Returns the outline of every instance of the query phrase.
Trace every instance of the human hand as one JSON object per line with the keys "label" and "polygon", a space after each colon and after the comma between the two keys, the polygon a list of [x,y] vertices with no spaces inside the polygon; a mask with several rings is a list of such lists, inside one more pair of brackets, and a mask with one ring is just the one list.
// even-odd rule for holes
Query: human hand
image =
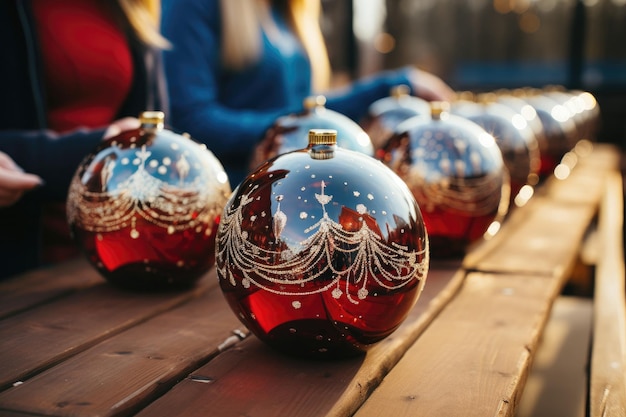
{"label": "human hand", "polygon": [[415,95],[429,101],[451,101],[455,99],[456,95],[455,91],[439,77],[429,72],[415,68],[410,75],[411,86]]}
{"label": "human hand", "polygon": [[138,118],[132,117],[124,117],[126,118],[119,119],[110,124],[103,136],[103,139],[108,139],[118,135],[124,131],[129,130],[135,129],[140,127],[140,122]]}
{"label": "human hand", "polygon": [[25,191],[32,189],[43,183],[42,179],[38,176],[33,174],[25,173],[22,170],[6,153],[0,152],[0,207],[7,207],[17,202],[22,196]]}

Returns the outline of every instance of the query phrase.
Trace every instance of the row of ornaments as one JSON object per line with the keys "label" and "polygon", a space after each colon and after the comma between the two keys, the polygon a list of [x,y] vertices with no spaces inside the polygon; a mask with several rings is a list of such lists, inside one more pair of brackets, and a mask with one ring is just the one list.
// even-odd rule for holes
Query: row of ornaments
{"label": "row of ornaments", "polygon": [[[72,232],[92,264],[112,283],[126,288],[165,289],[191,285],[215,264],[224,294],[240,320],[260,338],[283,351],[330,358],[360,352],[388,335],[402,322],[418,297],[426,279],[429,257],[462,255],[468,244],[480,238],[495,218],[504,216],[508,202],[509,175],[494,137],[468,119],[454,114],[440,102],[428,105],[431,113],[397,123],[412,128],[394,134],[382,147],[375,144],[365,130],[344,116],[325,108],[321,97],[315,97],[304,113],[279,119],[256,150],[250,174],[232,193],[224,168],[207,148],[163,128],[163,114],[152,112],[143,113],[141,129],[126,132],[102,144],[79,166],[69,191],[68,219]],[[307,147],[301,139],[317,128],[330,129],[339,146],[327,141],[328,131],[313,135]]]}
{"label": "row of ornaments", "polygon": [[405,181],[418,201],[429,233],[432,257],[437,259],[463,256],[471,245],[496,233],[511,208],[524,205],[533,194],[534,188],[540,181],[551,175],[561,159],[582,140],[593,140],[599,121],[599,108],[595,99],[589,92],[567,91],[556,86],[540,90],[528,88],[484,93],[459,92],[456,100],[449,103],[429,102],[410,95],[408,87],[400,85],[392,89],[389,96],[373,103],[366,117],[358,123],[326,107],[323,95],[305,99],[304,112],[279,118],[257,147],[248,169],[252,172],[265,161],[283,153],[301,148],[309,128],[329,128],[338,130],[338,142],[340,146],[372,156],[382,161]]}
{"label": "row of ornaments", "polygon": [[[221,164],[206,147],[164,128],[164,115],[159,112],[146,112],[141,116],[142,126],[101,143],[80,165],[70,186],[67,209],[70,229],[91,263],[110,280],[118,285],[139,288],[184,286],[194,282],[215,263],[215,236],[231,187]],[[436,206],[461,206],[468,202],[465,191],[446,178],[461,177],[463,183],[481,181],[476,174],[463,174],[462,169],[486,171],[481,167],[486,159],[496,170],[496,183],[484,194],[498,206],[503,181],[502,168],[494,146],[489,147],[489,158],[480,155],[484,146],[477,150],[464,144],[478,140],[475,134],[480,132],[476,126],[468,122],[442,140],[428,140],[422,160],[437,167],[424,167],[422,163],[406,164],[418,151],[394,145],[388,165],[408,183],[406,171],[426,172],[430,175],[439,170],[435,185],[429,176],[422,182],[427,188],[421,191],[416,184],[409,188],[428,212],[437,215]],[[289,115],[278,120],[258,147],[256,154],[260,159],[251,170],[251,177],[258,176],[257,170],[269,161],[307,147],[302,141],[312,128],[334,129],[339,132],[339,146],[373,158],[374,148],[368,134],[357,124],[341,114],[325,108],[319,97],[303,114]],[[440,240],[441,235],[435,227],[438,223],[458,225],[462,222],[443,219],[428,226],[431,239]],[[278,225],[281,212],[274,208],[259,213]],[[467,224],[461,224],[456,233],[466,243]],[[478,202],[477,185],[468,184],[473,194],[471,199]],[[464,160],[453,160],[457,148],[462,150]],[[352,192],[364,195],[372,195],[368,190],[359,189]],[[493,216],[490,210],[484,213],[486,222],[491,221]],[[433,110],[432,121],[441,122],[439,115]],[[463,138],[468,127],[475,137]],[[275,181],[280,177],[273,173],[265,180]],[[451,155],[437,156],[433,152],[445,153],[450,147]],[[452,190],[451,197],[441,198],[447,190]],[[356,170],[352,175],[363,175],[363,171]],[[445,148],[443,152],[433,149],[441,146]],[[477,216],[465,216],[473,222]],[[306,210],[300,216],[309,216]],[[300,197],[307,201],[313,198]]]}
{"label": "row of ornaments", "polygon": [[[581,140],[595,140],[600,120],[600,111],[597,101],[591,93],[583,91],[568,91],[559,86],[550,86],[543,89],[532,88],[504,89],[491,92],[474,93],[470,91],[458,92],[455,100],[448,104],[451,113],[467,118],[478,124],[495,137],[515,185],[530,183],[535,184],[540,180],[550,175],[562,156],[570,150]],[[430,103],[408,94],[408,86],[398,86],[392,89],[390,96],[374,103],[366,117],[360,124],[369,135],[376,149],[382,149],[391,136],[404,130],[400,123],[414,116],[430,114]]]}
{"label": "row of ornaments", "polygon": [[260,143],[249,168],[252,172],[266,161],[286,152],[302,147],[302,140],[310,128],[336,129],[338,133],[337,142],[342,148],[357,151],[381,161],[406,183],[419,205],[428,231],[432,258],[445,258],[462,256],[469,245],[481,238],[496,218],[504,218],[508,208],[510,181],[499,150],[493,137],[473,121],[450,113],[448,103],[426,102],[403,91],[404,87],[398,87],[390,96],[372,104],[368,118],[361,125],[339,113],[325,107],[325,98],[321,96],[307,98],[303,112],[279,118]]}
{"label": "row of ornaments", "polygon": [[191,285],[215,263],[220,286],[233,312],[255,335],[280,351],[300,356],[326,358],[358,355],[393,332],[406,318],[420,295],[427,278],[429,259],[428,237],[418,204],[405,183],[392,170],[370,156],[338,147],[336,129],[310,129],[308,143],[301,149],[279,155],[263,163],[232,192],[222,165],[206,147],[164,128],[162,113],[148,112],[141,115],[141,127],[108,140],[85,159],[72,181],[68,202],[68,220],[73,234],[92,264],[114,285],[137,290],[171,289]]}

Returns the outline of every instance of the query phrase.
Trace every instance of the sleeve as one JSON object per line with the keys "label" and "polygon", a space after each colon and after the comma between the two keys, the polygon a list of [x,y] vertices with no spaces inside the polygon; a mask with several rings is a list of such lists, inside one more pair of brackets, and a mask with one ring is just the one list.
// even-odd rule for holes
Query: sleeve
{"label": "sleeve", "polygon": [[353,83],[346,87],[338,90],[329,92],[326,96],[326,107],[339,112],[358,122],[366,115],[369,107],[376,100],[389,96],[391,89],[396,86],[403,84],[408,86],[412,89],[409,74],[411,67],[405,67],[394,70],[383,71],[371,76],[357,80]]}
{"label": "sleeve", "polygon": [[0,130],[0,150],[10,155],[19,166],[25,171],[39,175],[45,182],[45,186],[41,190],[42,197],[53,199],[64,199],[67,194],[70,182],[79,165],[86,156],[95,150],[96,146],[101,142],[105,129],[92,130],[80,129],[67,134],[57,134],[51,131],[39,130]]}
{"label": "sleeve", "polygon": [[241,158],[242,153],[249,152],[278,117],[284,115],[286,109],[266,111],[258,110],[231,109],[221,104],[219,99],[220,47],[220,12],[217,0],[165,0],[162,27],[164,36],[172,43],[172,48],[165,53],[165,69],[169,92],[171,115],[170,121],[174,128],[188,133],[195,139],[204,143],[220,160]]}

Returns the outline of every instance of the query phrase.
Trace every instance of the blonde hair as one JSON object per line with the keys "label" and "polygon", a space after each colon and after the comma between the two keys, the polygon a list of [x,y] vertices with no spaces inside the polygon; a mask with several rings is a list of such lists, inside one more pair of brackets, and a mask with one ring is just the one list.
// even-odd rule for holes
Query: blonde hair
{"label": "blonde hair", "polygon": [[144,44],[160,48],[169,48],[170,44],[160,33],[161,4],[159,0],[118,0],[119,5],[126,17],[131,27],[135,32],[139,38]]}
{"label": "blonde hair", "polygon": [[[220,1],[222,24],[222,59],[226,68],[240,69],[254,62],[260,56],[262,44],[259,34],[260,30],[268,24],[270,11],[270,0],[224,0]],[[311,64],[313,90],[320,92],[328,87],[331,73],[329,60],[324,38],[320,27],[321,7],[321,0],[285,0],[286,10],[281,10],[286,16],[294,31],[302,44]]]}

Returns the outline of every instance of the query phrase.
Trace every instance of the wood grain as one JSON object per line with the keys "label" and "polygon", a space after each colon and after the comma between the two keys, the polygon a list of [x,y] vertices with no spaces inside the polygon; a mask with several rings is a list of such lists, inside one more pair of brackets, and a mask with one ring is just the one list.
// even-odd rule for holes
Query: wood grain
{"label": "wood grain", "polygon": [[316,417],[325,415],[350,416],[378,384],[425,328],[454,295],[464,279],[463,273],[457,269],[434,269],[429,273],[423,293],[407,320],[390,336],[369,350],[366,356],[352,359],[331,361],[317,361],[292,358],[271,350],[254,337],[249,338],[234,349],[226,352],[196,371],[164,396],[145,409],[139,416],[148,417],[202,416],[211,415],[226,417],[253,416],[258,417],[281,416],[304,416]]}
{"label": "wood grain", "polygon": [[238,339],[232,332],[242,326],[231,312],[219,290],[215,288],[179,308],[175,308],[108,339],[11,389],[0,394],[0,408],[8,410],[19,410],[37,414],[52,414],[56,416],[91,415],[103,416],[130,415],[166,391],[195,368],[202,365]]}
{"label": "wood grain", "polygon": [[552,277],[565,275],[573,266],[584,236],[597,211],[597,204],[571,205],[543,198],[537,198],[519,215],[524,217],[524,222],[505,224],[501,233],[497,234],[479,256],[469,256],[463,266],[470,270],[537,275]]}
{"label": "wood grain", "polygon": [[545,277],[472,273],[467,277],[461,290],[385,378],[355,415],[355,417],[383,416],[429,416],[464,417],[513,416],[530,367],[532,358],[551,307],[560,287],[556,281]]}
{"label": "wood grain", "polygon": [[623,206],[622,193],[623,187],[621,178],[616,172],[608,182],[599,218],[599,256],[596,273],[594,304],[593,338],[592,351],[589,413],[591,417],[626,416],[626,313],[624,255],[622,232],[623,228]]}
{"label": "wood grain", "polygon": [[[206,291],[208,287],[216,285],[216,280],[203,279],[191,290],[172,293],[140,293],[121,290],[105,283],[76,292],[57,300],[33,308],[0,321],[0,389],[6,388],[58,363],[87,348],[109,337],[185,302]],[[62,272],[64,266],[59,266],[58,273]]]}
{"label": "wood grain", "polygon": [[103,283],[104,279],[95,269],[89,266],[86,260],[79,259],[63,264],[62,269],[51,267],[38,269],[0,282],[0,318],[15,314],[37,305],[65,296],[73,292]]}
{"label": "wood grain", "polygon": [[579,157],[569,176],[563,179],[552,177],[543,184],[525,207],[513,209],[503,225],[502,230],[489,240],[481,242],[464,259],[463,266],[469,270],[474,270],[509,273],[525,273],[538,275],[555,276],[566,274],[573,267],[576,259],[570,255],[578,251],[590,225],[592,224],[603,196],[604,185],[608,174],[616,171],[619,163],[614,147],[607,145],[596,145],[592,154]]}

